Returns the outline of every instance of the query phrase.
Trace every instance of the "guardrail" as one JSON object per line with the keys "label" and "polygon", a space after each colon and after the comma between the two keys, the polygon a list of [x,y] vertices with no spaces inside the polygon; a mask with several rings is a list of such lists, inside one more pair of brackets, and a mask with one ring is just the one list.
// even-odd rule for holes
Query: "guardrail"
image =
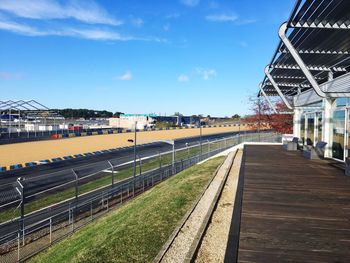
{"label": "guardrail", "polygon": [[[120,182],[114,182],[110,185],[102,187],[86,193],[79,195],[79,180],[83,180],[87,178],[77,178],[75,182],[75,197],[33,212],[2,224],[0,229],[8,231],[0,236],[0,262],[16,262],[25,260],[60,240],[114,208],[118,207],[124,203],[177,173],[186,169],[216,154],[242,142],[252,141],[281,142],[281,136],[277,134],[247,134],[219,140],[213,143],[218,143],[218,147],[210,149],[205,153],[182,159],[174,163],[163,165],[161,161],[158,167],[146,172],[141,172],[138,176],[127,178]],[[187,150],[187,148],[177,150],[177,152]],[[21,203],[21,207],[24,211],[24,203]],[[207,142],[208,146],[214,142]],[[16,191],[21,190],[17,187]]]}
{"label": "guardrail", "polygon": [[[9,132],[0,132],[0,145],[3,144],[17,143],[21,142],[36,141],[52,139],[58,139],[76,137],[96,135],[102,135],[111,134],[132,132],[132,129],[118,128],[100,128],[96,129],[82,129],[78,131],[70,130],[66,129],[62,129],[51,131],[26,131],[7,133]],[[146,128],[141,130],[139,128],[137,132],[145,131],[168,130],[180,129],[184,129],[199,128],[194,125],[192,126],[177,127],[157,128]],[[243,128],[250,124],[244,123],[239,124],[229,124],[207,125],[203,125],[202,128],[226,127],[230,127],[239,126]]]}
{"label": "guardrail", "polygon": [[[101,129],[81,131],[77,132],[78,131],[67,132],[67,130],[61,130],[61,133],[49,132],[34,133],[39,135],[35,135],[35,137],[31,136],[26,137],[27,133],[23,132],[19,133],[13,133],[12,137],[13,136],[20,136],[21,133],[23,137],[18,137],[19,140],[13,140],[17,138],[9,139],[5,135],[3,139],[0,135],[0,144],[6,144],[19,142],[30,141],[53,139],[57,139],[79,137],[98,135],[116,134],[123,133],[130,133],[134,131],[130,129],[115,128],[113,129]],[[39,165],[58,162],[82,157],[87,156],[97,155],[106,152],[111,152],[116,150],[117,148],[99,151],[82,153],[66,156],[60,156],[43,160],[33,160],[29,162],[17,163],[5,166],[0,164],[0,172],[6,172]],[[196,126],[184,127],[153,128],[146,128],[142,130],[138,129],[137,128],[137,132],[156,131],[169,130],[190,129],[199,128]],[[223,125],[203,125],[202,128],[232,127],[236,126],[240,126],[243,128],[248,126],[248,124],[225,124]],[[40,133],[43,137],[38,136],[40,135]]]}

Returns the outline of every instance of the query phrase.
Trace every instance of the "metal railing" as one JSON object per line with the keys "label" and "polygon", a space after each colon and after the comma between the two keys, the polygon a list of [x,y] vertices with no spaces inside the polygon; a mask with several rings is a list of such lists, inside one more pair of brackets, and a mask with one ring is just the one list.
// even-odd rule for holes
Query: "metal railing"
{"label": "metal railing", "polygon": [[[74,197],[54,205],[30,213],[2,224],[0,230],[8,229],[7,233],[0,233],[0,262],[16,262],[23,261],[38,253],[52,244],[64,238],[70,234],[111,210],[149,189],[172,176],[204,160],[233,146],[243,142],[253,142],[257,141],[272,142],[281,142],[281,135],[270,133],[253,134],[243,134],[219,140],[203,143],[202,146],[207,144],[207,152],[193,156],[186,155],[188,157],[169,164],[163,164],[160,157],[159,166],[148,171],[142,172],[135,177],[129,177],[112,185],[104,186],[86,193],[79,195],[79,184],[76,184],[76,193]],[[181,151],[188,151],[188,148],[184,149],[178,149],[177,154]]]}

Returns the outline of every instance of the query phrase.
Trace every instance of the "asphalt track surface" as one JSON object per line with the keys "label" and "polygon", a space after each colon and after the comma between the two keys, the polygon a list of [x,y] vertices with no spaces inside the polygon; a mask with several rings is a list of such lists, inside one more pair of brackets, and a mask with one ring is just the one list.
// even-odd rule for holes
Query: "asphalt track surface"
{"label": "asphalt track surface", "polygon": [[[17,170],[0,174],[0,187],[4,185],[14,185],[18,177],[23,177],[26,189],[25,195],[29,196],[33,194],[58,185],[65,181],[74,181],[74,176],[72,170],[76,171],[78,177],[83,177],[94,173],[98,174],[102,170],[110,168],[107,162],[108,160],[115,166],[119,166],[126,163],[130,163],[122,167],[131,167],[134,158],[133,147],[121,148],[113,152],[106,153],[95,156],[77,158],[70,160]],[[44,209],[25,216],[25,221],[26,225],[32,224],[59,213],[68,210],[72,201],[63,202],[56,206],[48,209]],[[158,142],[156,143],[146,144],[137,146],[137,154],[142,158],[158,155],[160,153],[168,152],[172,150],[172,146],[168,144]],[[18,220],[14,220],[0,225],[0,237],[12,233],[17,234],[20,225]],[[199,144],[200,136],[175,140],[175,149],[185,148],[187,143],[189,146]],[[202,142],[231,137],[238,134],[238,132],[215,134],[202,136]],[[102,191],[98,191],[79,197],[79,204],[99,195]],[[1,198],[2,205],[6,202],[6,198]],[[123,180],[123,183],[127,182],[133,178]],[[115,187],[122,183],[116,182]],[[0,194],[4,196],[5,192]],[[72,188],[72,185],[67,186]],[[11,190],[14,191],[14,186]]]}
{"label": "asphalt track surface", "polygon": [[[0,187],[9,184],[14,184],[19,176],[25,179],[26,192],[27,196],[45,189],[47,189],[65,181],[70,181],[74,180],[74,176],[72,169],[76,172],[79,178],[91,174],[110,168],[110,167],[107,161],[110,161],[114,167],[131,161],[134,159],[133,147],[119,148],[113,152],[103,153],[98,155],[81,157],[74,159],[68,160],[31,167],[0,173]],[[152,156],[172,150],[172,146],[166,143],[158,142],[137,146],[137,154],[142,158]],[[175,140],[175,149],[186,148],[186,143],[191,146],[199,143],[200,138],[198,137],[183,138],[181,139]],[[202,142],[204,143],[208,140],[212,141],[214,140],[232,136],[238,134],[238,132],[229,132],[231,133],[226,133],[207,135],[202,136]]]}

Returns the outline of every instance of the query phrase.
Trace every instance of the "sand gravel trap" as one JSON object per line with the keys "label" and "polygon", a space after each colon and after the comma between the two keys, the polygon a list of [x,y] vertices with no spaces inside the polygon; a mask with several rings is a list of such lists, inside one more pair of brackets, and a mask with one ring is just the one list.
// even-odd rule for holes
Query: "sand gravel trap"
{"label": "sand gravel trap", "polygon": [[[127,141],[133,137],[133,133],[124,133],[122,134],[101,135],[80,137],[58,140],[54,140],[29,142],[5,145],[0,145],[0,165],[3,166],[47,159],[64,156],[107,149],[126,146],[131,146]],[[138,140],[143,141],[149,141],[169,139],[174,139],[195,136],[199,136],[199,129],[182,129],[179,130],[151,131],[138,133]],[[237,131],[238,127],[218,127],[216,128],[203,128],[203,134],[223,133],[224,132]]]}
{"label": "sand gravel trap", "polygon": [[224,262],[224,260],[229,233],[232,217],[234,206],[235,198],[237,187],[242,156],[242,150],[239,150],[236,156],[232,167],[221,196],[218,202],[218,205],[212,216],[212,220],[203,238],[201,246],[198,251],[197,257],[195,261],[197,263],[205,263]]}

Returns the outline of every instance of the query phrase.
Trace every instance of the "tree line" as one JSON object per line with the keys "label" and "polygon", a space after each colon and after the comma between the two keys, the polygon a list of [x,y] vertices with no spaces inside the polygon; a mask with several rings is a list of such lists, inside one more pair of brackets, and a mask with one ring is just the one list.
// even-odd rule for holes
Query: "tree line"
{"label": "tree line", "polygon": [[114,116],[115,114],[112,112],[104,110],[100,110],[82,109],[75,109],[67,108],[65,109],[57,109],[53,110],[55,111],[63,117],[68,119],[73,118],[73,119],[82,118],[86,119],[97,118],[109,118]]}

